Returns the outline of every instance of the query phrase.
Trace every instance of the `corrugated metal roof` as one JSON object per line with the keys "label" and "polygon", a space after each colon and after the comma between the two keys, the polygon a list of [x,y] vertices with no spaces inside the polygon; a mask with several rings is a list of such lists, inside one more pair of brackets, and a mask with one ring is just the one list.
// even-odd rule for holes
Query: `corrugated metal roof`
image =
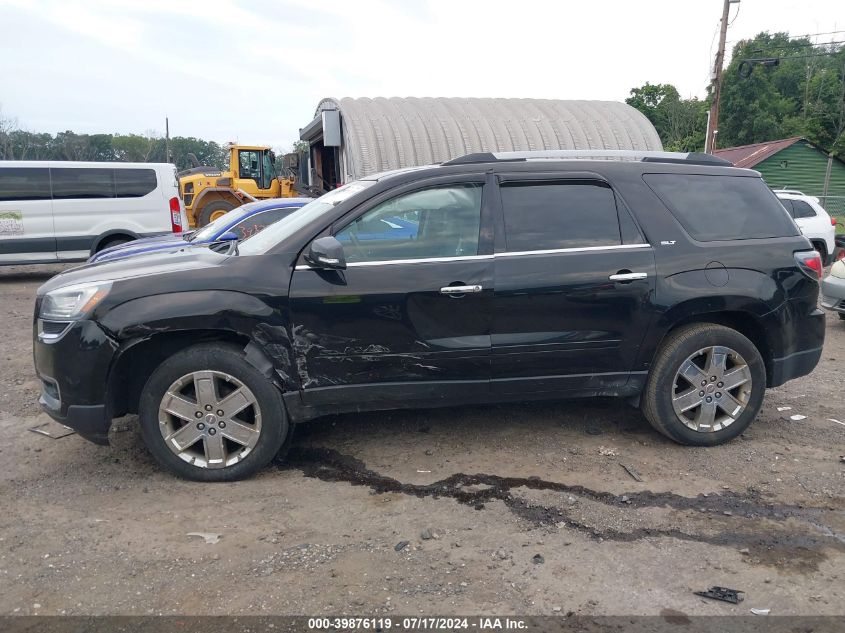
{"label": "corrugated metal roof", "polygon": [[607,149],[662,150],[662,144],[654,127],[642,113],[625,103],[602,101],[576,101],[524,99],[466,98],[328,98],[319,103],[317,114],[326,109],[340,109],[348,177],[357,178],[382,171],[404,167],[438,163],[470,153],[485,152],[574,149]]}
{"label": "corrugated metal roof", "polygon": [[714,150],[714,155],[732,162],[736,167],[747,168],[751,168],[778,152],[786,148],[803,139],[802,137],[793,137],[791,138],[748,145]]}

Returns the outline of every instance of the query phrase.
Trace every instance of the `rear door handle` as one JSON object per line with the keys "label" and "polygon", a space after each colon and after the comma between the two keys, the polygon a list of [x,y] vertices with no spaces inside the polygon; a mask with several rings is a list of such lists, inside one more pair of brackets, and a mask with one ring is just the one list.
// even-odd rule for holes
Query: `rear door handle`
{"label": "rear door handle", "polygon": [[458,295],[481,292],[483,288],[481,285],[462,285],[460,286],[445,286],[440,289],[440,294],[451,295]]}
{"label": "rear door handle", "polygon": [[625,273],[621,272],[619,273],[610,275],[609,280],[616,282],[622,282],[645,279],[648,277],[648,273],[644,272],[627,272]]}

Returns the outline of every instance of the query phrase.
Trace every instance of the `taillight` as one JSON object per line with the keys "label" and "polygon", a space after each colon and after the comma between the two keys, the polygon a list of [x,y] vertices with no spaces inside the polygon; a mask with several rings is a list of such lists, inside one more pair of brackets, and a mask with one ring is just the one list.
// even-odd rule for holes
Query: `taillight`
{"label": "taillight", "polygon": [[837,219],[835,216],[831,216],[831,224],[832,226],[836,226],[837,224]]}
{"label": "taillight", "polygon": [[171,227],[173,233],[181,233],[183,230],[179,197],[173,197],[169,200],[169,204],[171,215]]}
{"label": "taillight", "polygon": [[823,273],[823,267],[821,257],[817,251],[803,251],[795,253],[795,260],[801,270],[810,277],[817,281],[821,280]]}

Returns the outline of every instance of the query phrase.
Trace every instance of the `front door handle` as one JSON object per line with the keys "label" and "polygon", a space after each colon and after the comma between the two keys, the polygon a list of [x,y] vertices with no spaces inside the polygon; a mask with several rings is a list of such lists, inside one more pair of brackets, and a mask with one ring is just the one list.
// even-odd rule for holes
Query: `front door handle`
{"label": "front door handle", "polygon": [[445,286],[440,289],[440,294],[451,295],[461,295],[471,293],[477,293],[482,291],[482,285],[458,285],[456,286]]}
{"label": "front door handle", "polygon": [[626,272],[620,271],[616,274],[609,275],[609,280],[616,282],[626,282],[636,280],[646,279],[649,275],[645,272]]}

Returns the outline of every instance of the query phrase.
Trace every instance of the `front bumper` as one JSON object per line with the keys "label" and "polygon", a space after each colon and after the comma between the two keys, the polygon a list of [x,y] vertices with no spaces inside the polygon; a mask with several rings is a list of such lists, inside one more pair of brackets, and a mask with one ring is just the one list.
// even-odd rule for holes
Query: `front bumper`
{"label": "front bumper", "polygon": [[58,422],[73,429],[82,437],[98,444],[107,444],[111,418],[107,404],[107,385],[109,370],[116,346],[113,341],[98,324],[92,321],[83,320],[72,323],[58,338],[50,339],[39,334],[37,324],[34,330],[33,350],[36,373],[41,381],[42,390],[39,402],[45,412]]}
{"label": "front bumper", "polygon": [[821,292],[821,305],[826,309],[842,313],[845,313],[845,279],[830,275],[822,281]]}

